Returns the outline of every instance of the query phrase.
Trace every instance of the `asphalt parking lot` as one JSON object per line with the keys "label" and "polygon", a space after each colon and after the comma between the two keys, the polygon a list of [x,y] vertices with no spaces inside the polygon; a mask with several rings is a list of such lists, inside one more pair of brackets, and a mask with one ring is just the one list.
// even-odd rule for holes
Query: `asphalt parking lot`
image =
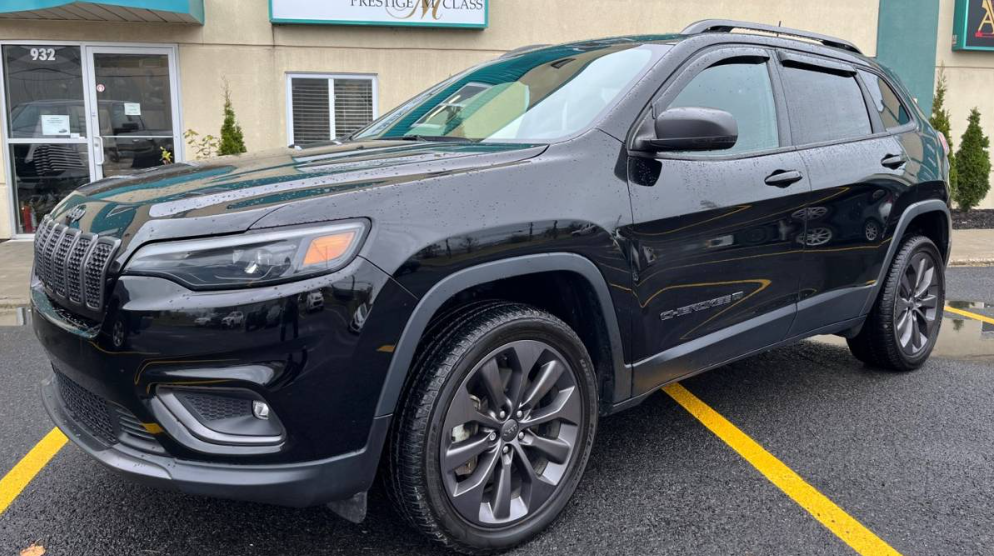
{"label": "asphalt parking lot", "polygon": [[[885,373],[861,366],[836,339],[808,341],[734,364],[682,382],[685,388],[734,425],[864,527],[900,554],[994,554],[994,322],[983,322],[994,317],[994,268],[958,268],[948,271],[949,311],[935,356],[922,370],[908,374]],[[660,393],[633,410],[603,420],[587,473],[566,513],[543,535],[512,554],[854,554],[853,549],[665,393]],[[52,555],[215,555],[430,554],[437,550],[399,522],[380,491],[372,492],[369,517],[361,526],[344,522],[322,508],[297,510],[200,498],[135,485],[105,470],[67,443],[0,515],[0,556],[14,555],[35,542]],[[38,383],[51,371],[28,326],[0,326],[0,477],[8,473],[52,428],[38,398]]]}

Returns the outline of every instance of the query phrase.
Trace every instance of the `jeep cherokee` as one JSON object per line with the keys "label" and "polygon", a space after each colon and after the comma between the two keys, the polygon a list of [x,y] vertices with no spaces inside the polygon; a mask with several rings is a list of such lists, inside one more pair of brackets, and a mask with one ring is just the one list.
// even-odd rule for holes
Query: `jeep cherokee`
{"label": "jeep cherokee", "polygon": [[34,328],[55,369],[42,390],[50,417],[80,448],[105,465],[135,478],[192,493],[295,506],[326,504],[350,520],[363,519],[367,493],[379,469],[401,516],[430,537],[456,550],[475,553],[508,548],[537,534],[561,512],[579,483],[601,417],[631,407],[667,384],[770,348],[819,334],[844,335],[855,357],[874,367],[905,372],[922,366],[934,347],[944,304],[944,267],[950,252],[947,145],[894,75],[844,40],[786,28],[709,19],[672,35],[624,37],[521,49],[467,70],[424,92],[359,132],[330,143],[165,167],[92,183],[67,197],[39,227],[31,292]]}

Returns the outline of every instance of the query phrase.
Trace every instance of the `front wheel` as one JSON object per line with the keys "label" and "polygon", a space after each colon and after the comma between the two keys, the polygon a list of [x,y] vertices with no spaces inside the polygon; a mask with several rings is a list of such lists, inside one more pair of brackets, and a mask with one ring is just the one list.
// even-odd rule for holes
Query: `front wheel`
{"label": "front wheel", "polygon": [[544,311],[518,304],[492,302],[458,313],[432,333],[437,335],[419,352],[412,382],[401,406],[391,443],[389,488],[402,514],[415,527],[446,546],[465,553],[477,554],[507,549],[536,535],[559,515],[578,484],[591,450],[597,423],[595,377],[591,361],[580,339],[566,324]]}
{"label": "front wheel", "polygon": [[944,303],[945,288],[943,259],[934,243],[925,236],[912,236],[902,244],[887,274],[879,296],[860,333],[848,341],[851,352],[859,359],[870,365],[894,371],[909,371],[921,367],[931,354],[940,331]]}

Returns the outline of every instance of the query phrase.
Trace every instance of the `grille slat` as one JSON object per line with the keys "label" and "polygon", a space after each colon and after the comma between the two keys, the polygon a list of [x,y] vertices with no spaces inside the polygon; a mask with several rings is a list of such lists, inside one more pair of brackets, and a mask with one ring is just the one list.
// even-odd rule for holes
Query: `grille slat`
{"label": "grille slat", "polygon": [[118,241],[59,224],[46,215],[35,238],[35,266],[37,277],[57,299],[68,301],[63,305],[84,307],[91,311],[99,311],[103,309],[108,272],[118,246]]}

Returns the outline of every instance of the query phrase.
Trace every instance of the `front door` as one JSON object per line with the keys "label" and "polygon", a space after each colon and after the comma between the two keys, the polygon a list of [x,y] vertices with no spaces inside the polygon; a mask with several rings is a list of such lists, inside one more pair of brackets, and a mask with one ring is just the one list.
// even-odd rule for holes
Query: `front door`
{"label": "front door", "polygon": [[804,205],[810,190],[803,161],[797,153],[781,146],[789,143],[780,133],[786,129],[782,100],[776,93],[775,69],[766,50],[737,48],[707,55],[671,84],[653,107],[656,112],[675,107],[705,107],[727,111],[736,118],[739,134],[736,145],[728,150],[699,153],[662,153],[654,157],[632,156],[628,164],[635,225],[631,234],[636,268],[635,291],[642,312],[633,347],[637,363],[634,370],[635,394],[750,351],[771,345],[785,338],[796,310],[804,221],[793,217]]}
{"label": "front door", "polygon": [[172,48],[138,47],[101,47],[86,47],[88,70],[88,112],[93,138],[91,142],[95,173],[94,179],[122,175],[176,161],[180,139],[175,62]]}

